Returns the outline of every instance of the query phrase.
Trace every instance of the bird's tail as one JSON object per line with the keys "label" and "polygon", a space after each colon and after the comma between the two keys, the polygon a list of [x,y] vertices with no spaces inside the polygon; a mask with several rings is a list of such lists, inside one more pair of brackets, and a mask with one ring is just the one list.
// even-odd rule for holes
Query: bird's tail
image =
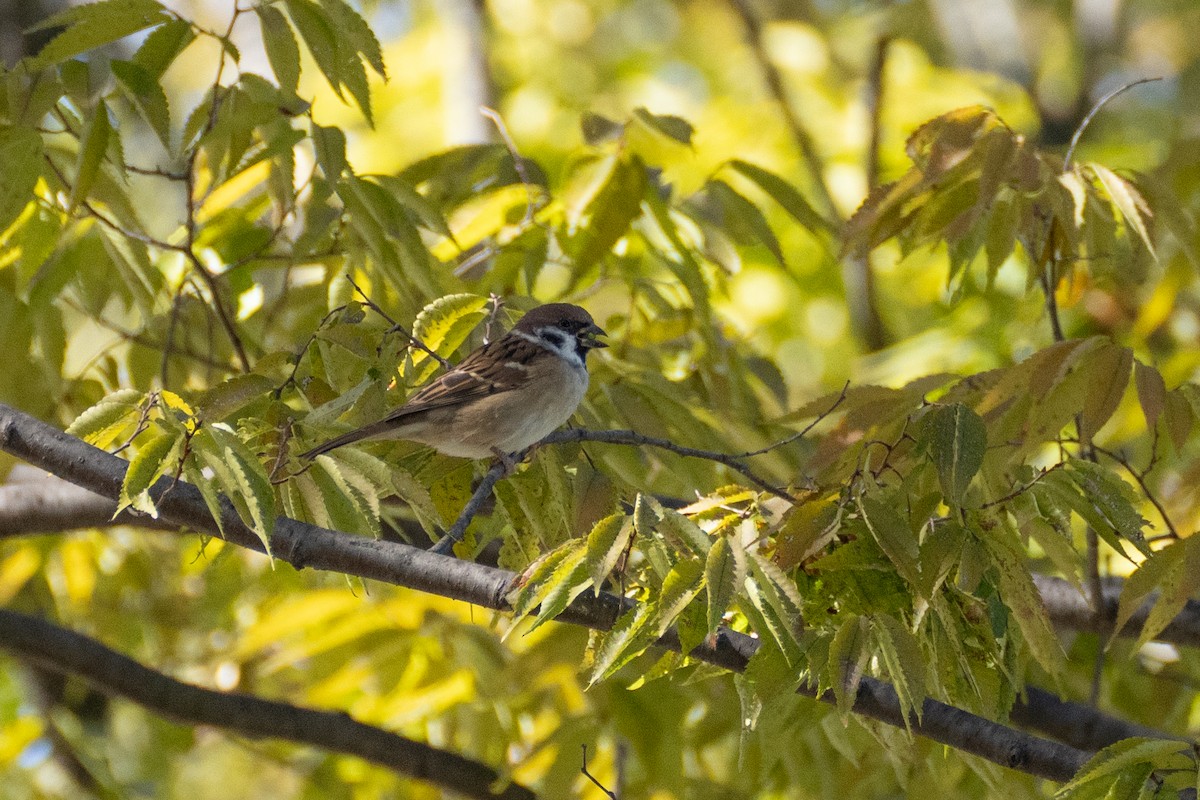
{"label": "bird's tail", "polygon": [[304,453],[299,457],[304,460],[311,460],[320,455],[349,444],[377,435],[382,432],[378,423],[356,429],[331,439]]}

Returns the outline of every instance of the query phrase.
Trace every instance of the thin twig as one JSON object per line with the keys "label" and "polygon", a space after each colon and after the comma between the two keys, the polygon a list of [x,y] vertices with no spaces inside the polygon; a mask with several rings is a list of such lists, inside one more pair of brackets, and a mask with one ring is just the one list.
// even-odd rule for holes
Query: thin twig
{"label": "thin twig", "polygon": [[489,496],[498,480],[508,472],[508,467],[501,458],[497,460],[484,476],[470,499],[463,509],[453,526],[447,531],[445,536],[430,548],[430,552],[446,555],[450,555],[455,544],[461,541],[468,526]]}
{"label": "thin twig", "polygon": [[608,797],[612,800],[618,800],[618,795],[606,787],[588,771],[587,764],[587,743],[581,745],[582,749],[582,760],[581,773],[586,777]]}
{"label": "thin twig", "polygon": [[[518,151],[516,144],[499,113],[491,108],[484,106],[479,109],[480,113],[494,124],[513,161],[515,171],[526,191],[526,212],[519,226],[523,229],[534,221],[535,216],[539,208],[539,204],[535,201],[534,184],[529,175],[523,158]],[[539,201],[545,200],[539,191],[537,197]]]}
{"label": "thin twig", "polygon": [[378,314],[392,326],[388,332],[398,332],[403,334],[411,344],[437,361],[444,369],[449,370],[453,367],[450,361],[434,351],[426,345],[410,331],[392,318],[362,290],[349,274],[346,274],[346,278],[363,300],[366,305]]}
{"label": "thin twig", "polygon": [[1066,172],[1070,170],[1075,150],[1083,134],[1093,119],[1105,105],[1121,94],[1137,86],[1148,83],[1161,81],[1163,77],[1151,77],[1138,79],[1127,83],[1111,91],[1097,101],[1085,116],[1073,134],[1064,159],[1063,171]]}
{"label": "thin twig", "polygon": [[598,431],[576,428],[558,430],[541,440],[540,445],[590,441],[603,443],[655,447],[683,456],[703,459],[722,464],[736,471],[760,489],[775,496],[793,503],[796,499],[783,490],[769,483],[760,477],[737,457],[724,453],[679,445],[666,439],[651,437],[629,430],[606,430]]}
{"label": "thin twig", "polygon": [[845,400],[850,384],[847,380],[838,396],[830,407],[816,416],[811,423],[798,432],[758,450],[748,451],[730,455],[734,458],[747,458],[768,453],[774,450],[792,443],[804,437],[826,418],[835,411],[840,404]]}

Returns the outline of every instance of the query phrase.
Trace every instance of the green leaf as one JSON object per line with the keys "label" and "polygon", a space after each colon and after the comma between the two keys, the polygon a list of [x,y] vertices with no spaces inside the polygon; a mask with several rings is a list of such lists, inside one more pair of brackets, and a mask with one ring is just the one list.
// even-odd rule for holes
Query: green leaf
{"label": "green leaf", "polygon": [[1080,418],[1080,439],[1088,443],[1116,410],[1128,385],[1133,361],[1132,351],[1127,347],[1106,342],[1086,363],[1089,390],[1085,396]]}
{"label": "green leaf", "polygon": [[[440,535],[443,521],[429,490],[412,475],[404,470],[393,467],[392,481],[397,495],[409,505],[424,531],[432,537]],[[344,448],[339,451],[339,457],[354,459],[358,454],[350,456],[350,450]]]}
{"label": "green leaf", "polygon": [[27,32],[52,29],[66,26],[66,30],[56,36],[31,59],[30,70],[43,69],[88,51],[116,41],[144,29],[172,21],[173,17],[156,0],[102,0],[98,2],[75,6],[41,21]]}
{"label": "green leaf", "polygon": [[831,641],[827,669],[827,679],[832,687],[835,696],[837,707],[843,716],[849,713],[855,703],[859,686],[871,654],[869,646],[869,631],[867,618],[851,615],[841,625]]}
{"label": "green leaf", "polygon": [[[381,46],[366,20],[351,6],[343,0],[319,0],[334,24],[334,29],[339,38],[338,42],[344,58],[361,56],[382,79],[388,79]],[[347,56],[352,52],[355,56]]]}
{"label": "green leaf", "polygon": [[759,208],[724,182],[719,180],[712,180],[705,187],[706,192],[716,205],[717,219],[713,220],[735,241],[742,245],[761,244],[768,249],[778,264],[784,266],[785,262],[780,244],[762,212]]}
{"label": "green leaf", "polygon": [[910,630],[894,617],[885,614],[871,617],[872,629],[878,650],[900,701],[906,728],[911,732],[910,715],[915,715],[920,722],[926,692],[925,683],[926,668],[918,640]]}
{"label": "green leaf", "polygon": [[694,130],[691,124],[678,116],[654,114],[640,107],[634,110],[633,116],[635,120],[657,133],[682,144],[690,146]]}
{"label": "green leaf", "polygon": [[987,444],[987,431],[982,419],[971,409],[960,403],[939,407],[930,414],[930,450],[938,475],[943,494],[950,505],[961,506],[967,489],[972,479],[982,466]]}
{"label": "green leaf", "polygon": [[66,433],[80,438],[102,449],[107,449],[124,429],[136,422],[141,413],[141,407],[145,398],[144,393],[131,389],[123,389],[109,394],[96,404],[79,415],[73,423],[67,428]]}
{"label": "green leaf", "polygon": [[124,477],[118,501],[117,513],[130,506],[157,519],[157,510],[147,491],[160,476],[176,467],[182,454],[183,435],[176,431],[168,431],[157,435],[141,444],[136,454],[130,461]]}
{"label": "green leaf", "polygon": [[333,490],[319,480],[319,473],[314,472],[314,477],[322,489],[331,518],[336,528],[343,531],[362,534],[380,538],[382,534],[379,518],[380,510],[379,499],[372,484],[349,464],[328,455],[317,456],[314,470],[318,467],[332,480]]}
{"label": "green leaf", "polygon": [[79,203],[86,199],[89,192],[99,173],[109,145],[109,139],[113,131],[107,106],[101,99],[88,120],[88,124],[81,141],[77,163],[75,183],[72,189],[69,204],[69,211],[73,212]]}
{"label": "green leaf", "polygon": [[265,49],[269,62],[281,88],[292,93],[296,93],[300,74],[300,56],[299,47],[292,29],[285,16],[273,6],[262,4],[254,7],[259,19]]}
{"label": "green leaf", "polygon": [[1164,757],[1173,756],[1188,749],[1187,743],[1174,740],[1154,739],[1142,737],[1135,737],[1122,740],[1101,750],[1086,763],[1069,782],[1060,787],[1054,797],[1064,798],[1077,791],[1086,783],[1110,776],[1115,776],[1123,770],[1141,763],[1146,762],[1154,764]]}
{"label": "green leaf", "polygon": [[1135,384],[1139,401],[1149,430],[1154,430],[1166,404],[1166,389],[1165,382],[1160,372],[1152,366],[1145,365],[1139,360],[1134,360],[1134,372]]}
{"label": "green leaf", "polygon": [[42,152],[42,140],[36,131],[30,128],[11,126],[0,126],[0,162],[5,166],[0,171],[0,231],[7,229],[34,199],[33,193],[43,165]]}
{"label": "green leaf", "polygon": [[893,499],[885,501],[870,495],[861,495],[858,500],[861,515],[873,537],[895,567],[900,576],[919,592],[924,593],[924,585],[919,572],[919,546],[917,538],[897,509],[904,506]]}
{"label": "green leaf", "polygon": [[512,608],[512,623],[509,632],[516,629],[516,623],[526,616],[538,606],[546,595],[557,583],[555,576],[563,564],[568,562],[567,572],[575,568],[575,556],[584,557],[583,543],[577,540],[573,540],[538,558],[518,577],[508,595],[507,600]]}
{"label": "green leaf", "polygon": [[598,189],[585,206],[579,220],[575,224],[575,232],[567,241],[565,247],[572,258],[578,271],[586,270],[606,255],[625,234],[640,213],[643,192],[646,181],[644,165],[635,157],[626,158],[615,155],[609,157],[609,164]]}
{"label": "green leaf", "polygon": [[657,528],[673,539],[678,546],[687,549],[695,556],[699,558],[706,558],[712,543],[710,538],[697,524],[687,517],[672,509],[663,508],[661,521]]}
{"label": "green leaf", "polygon": [[225,536],[223,513],[220,495],[214,482],[204,472],[198,462],[199,456],[194,449],[192,453],[184,462],[183,475],[192,485],[197,487],[211,515],[217,524],[221,537]]}
{"label": "green leaf", "polygon": [[274,381],[261,374],[250,373],[236,375],[205,391],[197,400],[197,407],[202,418],[207,422],[223,421],[235,412],[252,402],[261,398],[276,387]]}
{"label": "green leaf", "polygon": [[584,140],[588,145],[595,146],[608,141],[613,141],[619,138],[624,131],[625,125],[595,113],[585,112],[581,117],[580,125]]}
{"label": "green leaf", "polygon": [[587,537],[587,559],[592,582],[596,595],[599,595],[603,583],[627,547],[634,528],[632,518],[618,513],[603,518],[597,522]]}
{"label": "green leaf", "polygon": [[612,630],[597,655],[593,667],[593,677],[589,685],[610,676],[638,655],[665,633],[703,587],[703,564],[697,559],[686,559],[675,563],[664,580],[662,588],[658,594],[638,607],[627,627],[622,626],[623,616]]}
{"label": "green leaf", "polygon": [[1097,163],[1089,163],[1089,167],[1100,181],[1109,197],[1124,218],[1126,222],[1137,234],[1151,256],[1158,260],[1148,228],[1148,223],[1151,215],[1148,206],[1138,190],[1131,183],[1102,165]]}
{"label": "green leaf", "polygon": [[1032,579],[1024,554],[1016,551],[1017,545],[997,535],[1002,529],[1002,525],[980,537],[980,541],[991,556],[999,574],[1000,592],[1004,603],[1010,610],[1032,655],[1043,668],[1052,675],[1060,674],[1065,658],[1061,645],[1039,593]]}
{"label": "green leaf", "polygon": [[196,38],[196,34],[191,23],[182,19],[172,19],[158,27],[148,35],[134,55],[132,61],[140,67],[155,81],[159,80],[174,61]]}
{"label": "green leaf", "polygon": [[[110,63],[110,68],[139,114],[150,126],[166,149],[170,152],[170,125],[168,101],[162,87],[152,74],[135,62],[115,60]],[[96,113],[100,113],[100,107]]]}
{"label": "green leaf", "polygon": [[1182,550],[1182,554],[1170,559],[1159,584],[1160,594],[1151,610],[1135,644],[1135,650],[1152,640],[1174,621],[1200,587],[1200,538],[1193,536],[1171,545],[1165,550]]}
{"label": "green leaf", "polygon": [[340,128],[313,124],[312,129],[312,137],[318,161],[326,177],[331,181],[336,181],[347,167],[346,152],[346,138],[344,133]]}
{"label": "green leaf", "polygon": [[264,467],[242,441],[218,424],[206,426],[193,438],[193,443],[207,440],[212,443],[202,449],[205,464],[214,470],[222,490],[231,500],[245,524],[256,533],[270,556],[270,538],[276,518],[274,493]]}
{"label": "green leaf", "polygon": [[726,612],[732,603],[736,594],[744,585],[747,569],[746,556],[738,534],[717,537],[707,556],[704,572],[708,598],[707,621],[707,633],[711,636],[717,631]]}
{"label": "green leaf", "polygon": [[800,224],[811,231],[822,231],[832,234],[836,233],[835,227],[812,207],[792,185],[779,176],[761,167],[739,160],[732,160],[729,165],[736,171],[754,183],[777,203]]}
{"label": "green leaf", "polygon": [[644,634],[646,627],[643,623],[650,612],[648,605],[640,603],[622,615],[605,635],[596,651],[588,684],[589,688],[612,674],[643,650],[646,646],[637,637]]}
{"label": "green leaf", "polygon": [[[488,299],[475,294],[455,294],[442,297],[425,306],[414,321],[412,334],[427,347],[445,357],[452,355],[457,348],[461,346],[485,315],[484,310],[488,304]],[[406,375],[412,385],[419,385],[428,380],[441,367],[438,362],[432,359],[423,351],[415,347],[411,349],[411,362],[415,370],[412,375]]]}
{"label": "green leaf", "polygon": [[582,540],[572,540],[570,551],[555,571],[544,595],[536,618],[531,627],[531,631],[560,613],[591,584],[586,555],[586,549]]}

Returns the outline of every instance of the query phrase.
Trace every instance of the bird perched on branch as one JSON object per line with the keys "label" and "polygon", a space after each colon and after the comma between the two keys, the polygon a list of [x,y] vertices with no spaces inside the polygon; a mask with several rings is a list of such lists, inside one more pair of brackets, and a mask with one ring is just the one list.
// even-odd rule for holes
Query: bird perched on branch
{"label": "bird perched on branch", "polygon": [[608,346],[594,337],[605,333],[581,306],[555,302],[531,309],[507,334],[473,351],[459,364],[419,390],[405,404],[391,411],[381,420],[333,438],[301,455],[307,460],[344,445],[366,439],[402,439],[426,444],[446,455],[478,459],[495,455],[503,458],[527,449],[567,421],[577,408],[589,384],[585,358],[590,350]]}

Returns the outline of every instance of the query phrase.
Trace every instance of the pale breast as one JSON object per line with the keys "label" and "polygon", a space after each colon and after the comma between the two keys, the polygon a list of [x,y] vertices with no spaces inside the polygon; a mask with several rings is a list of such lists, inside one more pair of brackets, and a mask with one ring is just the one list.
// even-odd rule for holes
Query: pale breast
{"label": "pale breast", "polygon": [[520,365],[528,372],[529,382],[525,386],[471,402],[463,406],[430,411],[423,430],[407,437],[430,445],[447,455],[471,458],[485,458],[497,452],[514,453],[525,449],[565,423],[575,411],[583,398],[588,385],[588,374],[582,366],[555,357],[538,359],[529,365]]}

